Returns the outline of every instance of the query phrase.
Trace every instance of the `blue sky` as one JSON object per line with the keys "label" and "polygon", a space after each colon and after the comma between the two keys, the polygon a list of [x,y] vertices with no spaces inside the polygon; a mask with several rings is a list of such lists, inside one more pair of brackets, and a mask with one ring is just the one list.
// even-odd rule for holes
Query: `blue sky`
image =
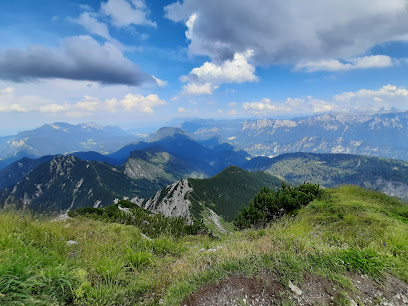
{"label": "blue sky", "polygon": [[408,70],[408,10],[406,0],[335,0],[287,1],[237,0],[177,1],[151,0],[55,1],[3,0],[0,4],[0,136],[43,124],[60,121],[75,123],[94,121],[102,125],[113,124],[128,128],[158,127],[173,119],[194,117],[227,119],[248,118],[285,118],[329,112],[376,111],[381,108],[408,110],[407,74]]}

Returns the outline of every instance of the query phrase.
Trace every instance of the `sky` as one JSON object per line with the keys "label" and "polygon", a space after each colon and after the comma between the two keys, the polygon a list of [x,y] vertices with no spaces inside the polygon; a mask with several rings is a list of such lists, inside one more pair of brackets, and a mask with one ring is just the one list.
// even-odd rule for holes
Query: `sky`
{"label": "sky", "polygon": [[408,0],[273,0],[269,1],[259,0],[101,0],[86,1],[74,0],[1,0],[0,6],[0,135],[6,135],[52,122],[67,122],[71,123],[94,122],[104,125],[117,125],[127,129],[139,129],[162,126],[171,121],[192,118],[236,119],[241,118],[289,118],[331,112],[374,112],[381,109],[408,111]]}

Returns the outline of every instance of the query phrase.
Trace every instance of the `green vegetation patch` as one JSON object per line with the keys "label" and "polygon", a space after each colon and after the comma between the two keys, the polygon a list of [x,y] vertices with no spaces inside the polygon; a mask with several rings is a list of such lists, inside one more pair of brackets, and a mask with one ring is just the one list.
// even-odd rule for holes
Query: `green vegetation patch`
{"label": "green vegetation patch", "polygon": [[250,202],[248,206],[244,206],[234,221],[235,226],[240,229],[255,227],[262,227],[282,216],[287,212],[300,208],[308,204],[322,194],[322,190],[320,189],[319,185],[306,183],[296,187],[289,187],[282,183],[282,187],[276,191],[268,188],[264,187],[255,195],[253,201]]}
{"label": "green vegetation patch", "polygon": [[276,177],[270,175],[263,172],[249,172],[241,169],[235,166],[231,166],[218,174],[208,179],[189,179],[189,182],[193,188],[191,195],[195,217],[199,216],[202,210],[197,202],[211,209],[219,215],[223,217],[225,221],[230,222],[237,216],[242,206],[248,203],[253,197],[263,186],[267,186],[271,188],[278,187],[282,184],[282,181]]}
{"label": "green vegetation patch", "polygon": [[192,224],[188,224],[187,219],[180,217],[167,217],[161,214],[154,214],[129,201],[121,200],[116,204],[108,206],[104,208],[82,208],[69,212],[70,217],[84,216],[87,217],[105,222],[114,222],[129,225],[137,226],[142,232],[150,237],[157,237],[163,234],[176,237],[180,237],[186,235],[194,235],[205,230],[201,221],[197,221]]}

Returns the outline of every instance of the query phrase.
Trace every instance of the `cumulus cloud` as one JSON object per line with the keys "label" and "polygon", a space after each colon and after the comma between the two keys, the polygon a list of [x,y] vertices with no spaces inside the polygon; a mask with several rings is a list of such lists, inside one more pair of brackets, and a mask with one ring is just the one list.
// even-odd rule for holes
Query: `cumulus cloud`
{"label": "cumulus cloud", "polygon": [[105,109],[110,112],[112,113],[116,113],[117,111],[117,107],[119,103],[118,102],[116,99],[106,99],[105,102]]}
{"label": "cumulus cloud", "polygon": [[273,104],[271,100],[267,98],[263,98],[262,100],[255,102],[251,102],[243,103],[242,106],[244,110],[247,110],[253,113],[258,114],[264,114],[276,112],[290,112],[292,109],[286,104],[288,103],[278,104]]}
{"label": "cumulus cloud", "polygon": [[201,67],[193,69],[188,76],[181,77],[183,81],[221,83],[234,83],[253,82],[258,80],[254,74],[255,70],[254,66],[248,63],[248,59],[252,57],[254,53],[251,49],[244,53],[235,53],[233,60],[228,60],[220,65],[210,62],[205,62]]}
{"label": "cumulus cloud", "polygon": [[156,23],[149,19],[149,11],[146,6],[144,1],[138,0],[133,0],[129,1],[123,0],[109,0],[106,2],[101,2],[101,12],[107,16],[111,17],[112,24],[118,27],[126,27],[133,24],[136,25],[144,25],[156,27]]}
{"label": "cumulus cloud", "polygon": [[359,111],[370,111],[375,112],[381,109],[388,110],[398,109],[404,111],[408,110],[408,91],[406,88],[388,84],[378,89],[363,89],[353,92],[344,92],[333,97],[333,104],[337,105],[338,108],[342,110]]}
{"label": "cumulus cloud", "polygon": [[34,46],[26,49],[11,49],[0,50],[0,79],[12,80],[16,82],[35,79],[51,79],[58,78],[76,80],[84,80],[95,81],[106,84],[122,84],[136,86],[146,82],[154,82],[153,78],[140,70],[141,69],[124,56],[120,50],[109,41],[102,45],[89,36],[74,36],[64,40],[61,48],[55,49]]}
{"label": "cumulus cloud", "polygon": [[250,113],[263,116],[278,115],[288,115],[292,116],[301,115],[306,115],[329,112],[352,112],[356,111],[367,112],[377,112],[380,110],[392,110],[397,109],[406,111],[408,108],[408,90],[402,87],[398,87],[393,85],[387,85],[375,90],[363,89],[353,92],[345,92],[339,95],[335,95],[332,99],[326,101],[309,97],[303,99],[295,98],[288,98],[283,102],[274,102],[267,98],[264,98],[259,101],[242,103],[242,108]]}
{"label": "cumulus cloud", "polygon": [[297,64],[295,67],[296,70],[302,70],[307,72],[324,71],[345,71],[359,69],[382,68],[389,67],[393,66],[393,61],[391,57],[383,55],[372,55],[374,56],[369,56],[353,58],[347,61],[343,62],[333,59],[328,60],[312,61]]}
{"label": "cumulus cloud", "polygon": [[408,98],[408,90],[402,87],[396,87],[398,86],[388,84],[384,86],[377,90],[362,89],[358,91],[354,92],[345,92],[340,95],[333,96],[336,101],[349,101],[353,99],[364,98],[377,98],[381,97],[386,98]]}
{"label": "cumulus cloud", "polygon": [[301,115],[309,115],[317,113],[321,113],[333,111],[340,111],[341,109],[335,103],[313,98],[310,96],[304,99],[294,98],[288,98],[283,102],[274,102],[268,98],[264,98],[260,101],[254,102],[243,103],[242,106],[243,109],[253,114],[262,115],[288,115],[292,116]]}
{"label": "cumulus cloud", "polygon": [[157,95],[151,94],[146,96],[129,94],[125,95],[123,99],[110,98],[104,99],[89,95],[85,95],[79,100],[72,102],[64,102],[58,103],[48,98],[37,96],[33,96],[25,95],[21,92],[17,91],[8,87],[0,90],[0,112],[30,112],[51,113],[55,114],[57,113],[64,114],[69,117],[80,117],[113,113],[153,113],[155,108],[167,104],[164,100],[159,99]]}
{"label": "cumulus cloud", "polygon": [[218,88],[219,87],[210,83],[199,84],[197,83],[190,83],[184,86],[183,87],[183,92],[184,94],[193,95],[210,95],[212,94],[214,90]]}
{"label": "cumulus cloud", "polygon": [[147,96],[137,95],[127,94],[124,99],[120,102],[126,110],[135,110],[139,112],[151,113],[154,112],[153,108],[164,105],[167,103],[165,101],[160,99],[157,95],[151,94]]}
{"label": "cumulus cloud", "polygon": [[7,87],[0,90],[0,112],[27,112],[38,109],[38,107],[51,103],[51,100],[41,97],[33,95],[17,95],[15,87]]}
{"label": "cumulus cloud", "polygon": [[48,105],[40,106],[39,111],[43,113],[53,113],[62,112],[66,110],[65,106],[53,103]]}
{"label": "cumulus cloud", "polygon": [[223,60],[232,58],[236,52],[242,53],[249,49],[255,50],[255,64],[295,63],[328,59],[345,59],[360,56],[376,45],[387,42],[396,41],[408,41],[408,13],[406,0],[350,0],[336,1],[318,0],[270,1],[258,0],[248,1],[226,0],[221,1],[215,0],[198,1],[194,0],[185,0],[175,2],[165,7],[166,17],[174,21],[187,24],[187,37],[190,41],[189,50],[191,54],[207,55],[214,59],[219,59]]}
{"label": "cumulus cloud", "polygon": [[258,80],[254,73],[255,73],[255,67],[247,61],[254,55],[253,50],[249,50],[244,53],[236,53],[232,59],[217,65],[216,63],[210,62],[205,62],[201,67],[195,68],[188,75],[180,77],[183,82],[190,82],[184,88],[184,92],[190,94],[210,94],[223,83],[234,83],[253,82]]}
{"label": "cumulus cloud", "polygon": [[76,107],[82,110],[89,111],[95,111],[100,104],[101,103],[99,99],[89,96],[86,95],[83,100],[80,101],[75,104]]}

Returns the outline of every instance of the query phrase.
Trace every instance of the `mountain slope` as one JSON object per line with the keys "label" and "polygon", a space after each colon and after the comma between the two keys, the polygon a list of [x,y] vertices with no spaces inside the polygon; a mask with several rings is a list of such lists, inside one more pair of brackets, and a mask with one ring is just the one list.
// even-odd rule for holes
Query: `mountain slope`
{"label": "mountain slope", "polygon": [[274,158],[259,157],[251,160],[244,168],[253,171],[264,171],[269,174],[278,176],[294,184],[300,184],[306,181],[308,182],[320,184],[326,187],[332,187],[344,184],[351,184],[381,191],[389,195],[397,196],[408,200],[408,163],[404,161],[394,160],[375,157],[346,154],[324,154],[302,153],[287,153]]}
{"label": "mountain slope", "polygon": [[231,221],[236,215],[243,205],[248,203],[261,187],[265,186],[276,187],[281,185],[282,181],[272,176],[262,172],[257,172],[253,173],[245,171],[236,166],[232,166],[227,168],[220,173],[208,179],[185,179],[172,184],[157,192],[155,196],[144,203],[143,207],[154,212],[158,212],[168,216],[179,216],[187,218],[190,222],[194,219],[199,219],[206,216],[217,224],[220,222],[220,217],[226,221]]}
{"label": "mountain slope", "polygon": [[360,154],[408,160],[408,112],[401,113],[357,114],[351,113],[327,114],[288,120],[272,119],[250,120],[195,120],[183,123],[180,127],[199,140],[206,139],[218,136],[225,141],[254,155],[276,156],[284,153],[299,152],[332,153],[347,153]]}
{"label": "mountain slope", "polygon": [[85,161],[73,156],[68,155],[66,156],[56,156],[50,161],[42,164],[31,171],[28,175],[13,186],[5,190],[1,194],[1,202],[3,207],[13,206],[17,208],[24,208],[39,212],[50,212],[54,213],[65,212],[80,207],[87,207],[92,206],[96,207],[110,205],[117,198],[130,197],[146,197],[155,193],[162,185],[143,178],[133,180],[123,173],[123,168],[119,168],[103,163],[89,161]]}
{"label": "mountain slope", "polygon": [[160,147],[151,147],[141,150],[136,150],[131,152],[127,161],[122,166],[126,175],[132,179],[137,179],[144,178],[153,181],[163,181],[170,183],[186,177],[202,177],[206,174],[195,171],[195,168],[185,161],[170,154]]}
{"label": "mountain slope", "polygon": [[135,144],[131,144],[124,147],[116,152],[107,155],[107,157],[116,160],[120,164],[125,162],[128,158],[131,152],[138,150],[143,150],[149,148],[160,148],[162,151],[170,154],[194,168],[196,172],[205,173],[208,177],[221,171],[228,166],[235,165],[239,166],[244,165],[247,161],[249,154],[244,151],[235,151],[233,146],[226,144],[222,144],[209,148],[208,148],[184,134],[178,133],[176,129],[174,134],[173,132],[169,137],[167,134],[172,132],[160,132],[160,134],[164,134],[165,137],[153,142],[140,142]]}
{"label": "mountain slope", "polygon": [[[133,198],[136,203],[143,201],[138,198],[147,198],[153,195],[160,189],[178,180],[188,177],[204,177],[205,173],[198,172],[189,164],[164,151],[159,146],[131,152],[126,162],[120,166],[115,166],[102,162],[90,160],[86,161],[72,155],[60,156],[48,156],[35,160],[23,159],[0,171],[0,182],[3,187],[10,187],[1,193],[0,202],[5,206],[14,205],[18,208],[26,208],[39,212],[61,212],[80,207],[93,206],[104,206],[112,204],[116,198]],[[91,157],[95,155],[88,152],[83,156]]]}
{"label": "mountain slope", "polygon": [[29,172],[37,167],[43,163],[51,160],[54,156],[45,156],[40,158],[36,159],[27,158],[27,157],[21,159],[15,162],[0,170],[0,191],[10,186],[15,184],[26,176]]}

